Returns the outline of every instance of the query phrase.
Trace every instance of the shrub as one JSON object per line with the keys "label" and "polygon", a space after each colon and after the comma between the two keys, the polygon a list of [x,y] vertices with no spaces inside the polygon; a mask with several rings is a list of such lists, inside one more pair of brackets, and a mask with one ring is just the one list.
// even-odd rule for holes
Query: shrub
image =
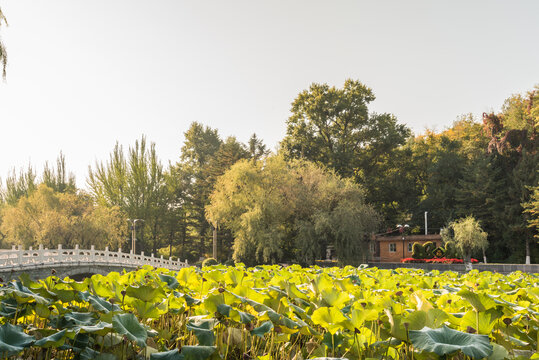
{"label": "shrub", "polygon": [[208,266],[217,265],[219,264],[217,260],[214,258],[207,258],[202,262],[202,266],[204,267]]}
{"label": "shrub", "polygon": [[423,245],[420,245],[422,244],[416,242],[416,243],[413,244],[413,247],[412,258],[417,259],[425,259],[427,254],[425,252]]}

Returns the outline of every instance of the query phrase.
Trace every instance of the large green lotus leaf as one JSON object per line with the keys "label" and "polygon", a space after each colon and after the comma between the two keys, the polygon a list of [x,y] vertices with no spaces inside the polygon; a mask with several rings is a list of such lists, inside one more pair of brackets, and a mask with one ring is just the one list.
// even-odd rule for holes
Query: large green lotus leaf
{"label": "large green lotus leaf", "polygon": [[85,325],[75,327],[75,330],[80,332],[89,333],[94,333],[102,336],[112,331],[112,324],[105,322],[100,321],[100,322],[94,325],[87,326],[83,326]]}
{"label": "large green lotus leaf", "polygon": [[216,351],[216,347],[212,346],[182,346],[180,354],[183,355],[185,360],[205,360],[211,357]]}
{"label": "large green lotus leaf", "polygon": [[191,307],[200,303],[200,301],[199,299],[195,299],[189,295],[188,294],[184,294],[177,291],[174,291],[173,293],[175,297],[180,298],[181,298],[186,302],[187,306]]}
{"label": "large green lotus leaf", "polygon": [[224,281],[224,277],[223,273],[219,270],[213,270],[205,273],[204,276],[205,279],[211,281],[218,283],[220,283]]}
{"label": "large green lotus leaf", "polygon": [[31,279],[28,273],[24,273],[19,276],[19,279],[22,285],[30,289],[36,290],[44,287],[44,283],[39,281],[35,281]]}
{"label": "large green lotus leaf", "polygon": [[36,341],[34,345],[37,346],[46,348],[51,347],[58,347],[64,344],[65,340],[68,337],[64,335],[66,335],[67,329],[65,329],[46,337],[44,337]]}
{"label": "large green lotus leaf", "polygon": [[175,277],[169,275],[163,274],[159,274],[159,276],[160,280],[164,282],[167,286],[168,288],[173,290],[177,288],[179,285],[179,283]]}
{"label": "large green lotus leaf", "polygon": [[18,353],[24,350],[24,348],[30,347],[35,340],[35,338],[23,332],[21,328],[8,323],[0,326],[0,353],[6,353],[9,355],[13,355]]}
{"label": "large green lotus leaf", "polygon": [[345,292],[339,291],[335,291],[335,289],[325,289],[321,291],[321,297],[324,302],[327,306],[337,307],[340,308],[349,301],[350,301],[350,296]]}
{"label": "large green lotus leaf", "polygon": [[53,296],[57,299],[61,301],[61,302],[68,303],[74,300],[77,293],[75,290],[55,289],[54,288]]}
{"label": "large green lotus leaf", "polygon": [[348,360],[348,358],[343,358],[327,357],[317,357],[315,358],[310,358],[310,360]]}
{"label": "large green lotus leaf", "polygon": [[427,312],[423,311],[414,311],[408,314],[407,314],[405,318],[401,320],[402,325],[407,324],[408,324],[408,329],[411,330],[419,330],[425,327],[427,322]]}
{"label": "large green lotus leaf", "polygon": [[173,350],[162,352],[156,353],[152,353],[150,356],[150,360],[184,360],[184,355],[180,354],[179,350],[177,349],[173,349]]}
{"label": "large green lotus leaf", "polygon": [[465,289],[461,289],[457,294],[461,296],[464,299],[471,304],[474,309],[479,312],[485,311],[491,308],[497,306],[493,299],[484,294],[478,294]]}
{"label": "large green lotus leaf", "polygon": [[69,328],[76,326],[89,326],[97,324],[97,320],[94,316],[94,313],[87,312],[87,313],[74,312],[70,312],[63,315],[58,318],[56,322],[56,326],[58,329]]}
{"label": "large green lotus leaf", "polygon": [[440,309],[434,308],[427,311],[427,318],[425,326],[432,328],[437,328],[443,325],[443,323],[447,320],[449,316],[442,310]]}
{"label": "large green lotus leaf", "polygon": [[479,359],[490,356],[493,351],[492,345],[490,345],[488,336],[484,335],[471,334],[457,331],[444,326],[438,329],[433,329],[426,327],[421,330],[413,330],[409,332],[409,337],[412,344],[416,349],[435,353],[440,356],[451,354],[460,350],[466,355],[475,359]]}
{"label": "large green lotus leaf", "polygon": [[487,335],[491,333],[494,327],[499,316],[499,313],[493,309],[486,312],[477,312],[473,310],[468,311],[460,320],[460,325],[459,327],[462,331],[466,331],[469,327],[474,329],[478,334],[482,334]]}
{"label": "large green lotus leaf", "polygon": [[273,324],[271,321],[267,321],[263,323],[258,327],[250,331],[251,335],[255,335],[260,337],[263,338],[264,334],[268,333],[269,332],[273,329]]}
{"label": "large green lotus leaf", "polygon": [[129,313],[124,314],[120,314],[113,316],[112,322],[114,330],[118,333],[122,335],[126,335],[129,340],[134,341],[141,347],[145,346],[147,338],[147,332],[145,328],[139,323],[137,319],[134,314]]}
{"label": "large green lotus leaf", "polygon": [[122,311],[118,305],[110,303],[110,302],[98,296],[92,295],[91,294],[88,296],[88,300],[94,309],[94,310],[102,312],[118,311]]}
{"label": "large green lotus leaf", "polygon": [[[11,319],[12,318],[17,314],[18,310],[18,305],[17,301],[13,298],[6,298],[0,302],[0,316]],[[36,306],[42,306],[47,309],[48,309],[48,307],[42,304],[36,304]]]}
{"label": "large green lotus leaf", "polygon": [[244,271],[232,268],[229,268],[224,275],[224,279],[227,284],[231,285],[236,286],[242,283],[243,278],[245,277],[245,273]]}
{"label": "large green lotus leaf", "polygon": [[[5,287],[1,289],[7,293],[11,293],[20,305],[21,304],[31,302],[33,299],[36,303],[43,304],[48,304],[49,300],[42,296],[37,294],[26,287],[19,281],[15,281],[9,284],[12,287]],[[42,288],[37,290],[43,290]]]}
{"label": "large green lotus leaf", "polygon": [[211,319],[191,318],[187,325],[187,330],[193,331],[198,340],[200,345],[207,346],[213,346],[215,341],[215,336],[212,330],[216,322],[216,319]]}
{"label": "large green lotus leaf", "polygon": [[80,354],[80,359],[83,360],[116,360],[118,359],[116,355],[109,353],[99,353],[98,351],[91,349],[87,347]]}
{"label": "large green lotus leaf", "polygon": [[[143,319],[153,318],[154,319],[158,318],[162,313],[160,310],[159,306],[163,307],[163,303],[162,303],[157,306],[153,303],[144,301],[137,299],[133,299],[129,304],[134,307],[139,317]],[[166,303],[165,301],[164,306],[166,309]]]}
{"label": "large green lotus leaf", "polygon": [[116,294],[110,285],[102,275],[96,274],[91,277],[89,286],[93,289],[93,291],[95,294],[104,298],[110,298],[115,297]]}
{"label": "large green lotus leaf", "polygon": [[87,291],[91,280],[90,278],[85,278],[82,282],[70,281],[69,284],[73,289],[80,292],[85,291]]}
{"label": "large green lotus leaf", "polygon": [[347,320],[344,316],[340,310],[334,307],[322,307],[315,310],[311,316],[311,318],[314,324],[320,325],[325,328],[331,333],[334,334],[338,330],[343,330],[343,323]]}
{"label": "large green lotus leaf", "polygon": [[165,294],[161,288],[155,287],[149,285],[133,286],[130,285],[126,290],[126,295],[146,302],[151,302],[155,303],[157,302],[161,302]]}
{"label": "large green lotus leaf", "polygon": [[287,281],[281,281],[280,286],[286,290],[290,298],[295,298],[304,300],[308,301],[309,299],[307,295],[305,293],[298,289],[296,285]]}
{"label": "large green lotus leaf", "polygon": [[[217,292],[214,294],[208,294],[204,300],[203,303],[204,303],[204,307],[209,313],[213,313],[220,310],[217,308],[221,305],[225,303],[224,298],[222,294]],[[228,312],[227,314],[223,314],[223,315],[228,316]]]}
{"label": "large green lotus leaf", "polygon": [[493,345],[493,350],[492,354],[488,357],[488,360],[503,360],[509,357],[509,353],[506,348],[493,342],[492,347]]}
{"label": "large green lotus leaf", "polygon": [[314,278],[314,282],[312,283],[314,292],[319,295],[323,290],[332,290],[334,287],[334,281],[328,274],[324,273],[322,273]]}
{"label": "large green lotus leaf", "polygon": [[392,336],[398,339],[403,340],[407,340],[407,332],[404,323],[405,321],[402,315],[396,314],[394,315],[391,310],[386,308],[384,311],[388,317],[388,320],[390,324],[390,332]]}
{"label": "large green lotus leaf", "polygon": [[183,268],[178,271],[176,278],[180,284],[181,285],[187,288],[199,288],[201,279],[199,275],[196,273],[196,269],[193,267],[185,267],[187,268]]}
{"label": "large green lotus leaf", "polygon": [[417,310],[420,310],[427,311],[433,308],[432,304],[429,302],[426,294],[427,293],[420,290],[417,290],[410,295],[410,299],[413,304],[415,304]]}

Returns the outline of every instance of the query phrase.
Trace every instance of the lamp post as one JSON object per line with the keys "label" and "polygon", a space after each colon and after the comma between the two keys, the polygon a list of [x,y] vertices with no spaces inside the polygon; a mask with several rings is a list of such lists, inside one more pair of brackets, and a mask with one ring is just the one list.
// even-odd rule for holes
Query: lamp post
{"label": "lamp post", "polygon": [[407,224],[403,225],[399,224],[396,226],[398,229],[400,234],[402,234],[402,257],[404,260],[405,256],[405,230],[409,228],[409,225]]}
{"label": "lamp post", "polygon": [[136,225],[137,221],[145,221],[142,219],[128,219],[129,222],[132,223],[132,253],[135,254],[135,253],[136,247],[135,249],[136,243]]}

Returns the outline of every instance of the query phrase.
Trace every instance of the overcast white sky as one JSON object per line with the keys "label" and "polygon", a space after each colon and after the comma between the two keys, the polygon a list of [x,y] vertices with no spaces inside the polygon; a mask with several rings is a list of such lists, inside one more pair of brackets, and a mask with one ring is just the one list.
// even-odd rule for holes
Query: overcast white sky
{"label": "overcast white sky", "polygon": [[283,138],[292,99],[312,82],[324,82],[341,87],[346,78],[358,79],[373,89],[377,97],[370,110],[391,113],[418,133],[427,127],[442,130],[462,114],[498,110],[509,94],[530,90],[539,80],[539,1],[401,1],[341,1],[285,0],[281,1],[79,0],[0,0],[0,5],[10,25],[0,28],[0,34],[8,51],[9,61],[7,82],[0,84],[0,177],[4,179],[10,169],[23,167],[30,163],[40,170],[46,160],[54,162],[60,151],[64,152],[70,170],[76,173],[78,186],[85,186],[88,165],[107,158],[116,141],[127,147],[143,134],[154,141],[163,164],[178,160],[184,133],[191,122],[197,121],[218,129],[222,137],[233,135],[245,142],[254,131],[272,148]]}

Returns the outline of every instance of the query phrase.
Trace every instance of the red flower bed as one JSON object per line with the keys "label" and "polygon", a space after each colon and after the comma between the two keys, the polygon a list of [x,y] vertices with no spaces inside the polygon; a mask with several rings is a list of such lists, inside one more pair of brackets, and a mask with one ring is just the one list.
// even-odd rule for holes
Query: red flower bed
{"label": "red flower bed", "polygon": [[[463,259],[449,258],[441,258],[423,259],[405,258],[401,260],[401,263],[438,263],[451,264],[456,263],[454,264],[459,264],[463,263]],[[472,258],[471,261],[473,263],[477,263],[480,262],[476,259]]]}

